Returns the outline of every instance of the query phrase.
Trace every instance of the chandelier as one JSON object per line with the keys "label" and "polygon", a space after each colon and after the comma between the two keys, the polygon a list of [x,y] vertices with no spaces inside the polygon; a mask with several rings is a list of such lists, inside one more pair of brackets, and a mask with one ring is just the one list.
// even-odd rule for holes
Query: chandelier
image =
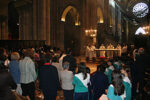
{"label": "chandelier", "polygon": [[87,29],[86,28],[85,33],[86,36],[95,37],[97,36],[97,30],[95,29]]}

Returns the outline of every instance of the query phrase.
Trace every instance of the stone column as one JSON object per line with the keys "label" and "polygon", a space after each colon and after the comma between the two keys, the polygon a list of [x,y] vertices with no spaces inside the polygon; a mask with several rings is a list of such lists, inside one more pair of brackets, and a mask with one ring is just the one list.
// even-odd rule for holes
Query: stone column
{"label": "stone column", "polygon": [[4,21],[0,23],[0,38],[1,40],[5,40],[8,39],[8,22],[9,21],[5,20]]}
{"label": "stone column", "polygon": [[58,31],[59,35],[57,39],[59,40],[59,42],[57,46],[62,50],[64,50],[64,25],[65,23],[61,21],[59,23]]}
{"label": "stone column", "polygon": [[4,41],[5,37],[4,39],[5,31],[5,22],[2,22],[2,38]]}
{"label": "stone column", "polygon": [[36,40],[46,40],[46,44],[48,45],[52,44],[50,42],[50,0],[33,0],[33,39]]}
{"label": "stone column", "polygon": [[7,41],[8,39],[8,20],[6,20],[5,23],[5,35],[4,37]]}
{"label": "stone column", "polygon": [[46,25],[46,44],[48,45],[52,44],[50,42],[50,0],[47,0],[46,5],[47,3],[46,10],[47,8],[46,12],[47,10],[46,15],[47,13],[46,20],[47,18]]}
{"label": "stone column", "polygon": [[37,0],[33,0],[33,40],[37,40],[37,32],[38,34],[37,29],[37,9],[38,5],[37,4]]}
{"label": "stone column", "polygon": [[109,13],[109,0],[104,0],[104,18],[105,32],[108,33],[109,33],[109,16],[110,18]]}
{"label": "stone column", "polygon": [[32,40],[33,39],[33,35],[32,32],[33,34],[32,28],[33,30],[32,25],[32,9],[31,5],[25,5],[19,8],[19,40]]}

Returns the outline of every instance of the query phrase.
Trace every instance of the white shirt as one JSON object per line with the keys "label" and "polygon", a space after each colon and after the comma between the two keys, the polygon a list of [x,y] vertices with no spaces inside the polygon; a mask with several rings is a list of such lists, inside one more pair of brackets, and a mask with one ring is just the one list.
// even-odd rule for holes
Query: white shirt
{"label": "white shirt", "polygon": [[73,79],[73,75],[72,71],[64,70],[60,72],[60,78],[62,82],[62,89],[67,90],[73,90],[74,88],[74,87],[72,83]]}
{"label": "white shirt", "polygon": [[19,64],[20,68],[20,72],[21,74],[20,79],[20,83],[22,83],[26,84],[32,82],[34,82],[35,81],[37,76],[36,77],[35,65],[31,58],[30,57],[26,57],[22,60],[20,60]]}

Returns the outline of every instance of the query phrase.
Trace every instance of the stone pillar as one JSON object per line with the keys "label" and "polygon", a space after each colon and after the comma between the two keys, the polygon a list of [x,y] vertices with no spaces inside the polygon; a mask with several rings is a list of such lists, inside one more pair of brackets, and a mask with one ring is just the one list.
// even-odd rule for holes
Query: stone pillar
{"label": "stone pillar", "polygon": [[47,19],[46,24],[46,44],[48,45],[52,44],[50,42],[50,0],[47,0],[46,4],[48,5],[46,7],[47,11],[46,9],[47,13],[46,11],[47,14],[46,19]]}
{"label": "stone pillar", "polygon": [[33,35],[32,32],[33,34],[32,28],[33,30],[32,25],[32,6],[30,5],[25,5],[19,8],[19,40],[32,40],[33,39]]}
{"label": "stone pillar", "polygon": [[[39,15],[39,21],[40,21],[39,26],[38,29],[39,27],[39,32],[40,40],[46,40],[46,20],[47,22],[46,15],[46,0],[40,0],[41,8],[39,8],[39,12],[40,10]],[[39,37],[38,36],[38,38],[39,38]]]}
{"label": "stone pillar", "polygon": [[59,23],[58,31],[59,35],[57,39],[58,41],[59,39],[59,42],[57,46],[62,50],[64,50],[64,25],[65,23],[61,21]]}
{"label": "stone pillar", "polygon": [[50,45],[50,0],[40,0],[36,1],[38,0],[33,0],[33,35],[35,35],[34,38],[36,40],[45,40],[47,45]]}
{"label": "stone pillar", "polygon": [[5,29],[5,22],[2,22],[2,38],[4,41]]}
{"label": "stone pillar", "polygon": [[38,24],[37,19],[37,9],[38,5],[37,4],[37,0],[33,0],[33,40],[37,40],[37,33],[38,35],[37,28],[37,22]]}
{"label": "stone pillar", "polygon": [[109,11],[109,0],[104,0],[104,18],[105,32],[108,33],[109,33],[109,16],[110,18]]}
{"label": "stone pillar", "polygon": [[9,21],[5,20],[1,22],[0,25],[0,39],[3,40],[7,40],[8,38],[8,22]]}
{"label": "stone pillar", "polygon": [[8,40],[8,20],[6,20],[5,23],[5,32],[4,39],[7,40]]}

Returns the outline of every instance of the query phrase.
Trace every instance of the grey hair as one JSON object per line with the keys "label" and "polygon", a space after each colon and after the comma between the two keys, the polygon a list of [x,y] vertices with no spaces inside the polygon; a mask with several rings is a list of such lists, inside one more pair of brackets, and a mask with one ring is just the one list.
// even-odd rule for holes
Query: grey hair
{"label": "grey hair", "polygon": [[69,62],[64,62],[63,65],[63,69],[68,69],[70,65]]}

